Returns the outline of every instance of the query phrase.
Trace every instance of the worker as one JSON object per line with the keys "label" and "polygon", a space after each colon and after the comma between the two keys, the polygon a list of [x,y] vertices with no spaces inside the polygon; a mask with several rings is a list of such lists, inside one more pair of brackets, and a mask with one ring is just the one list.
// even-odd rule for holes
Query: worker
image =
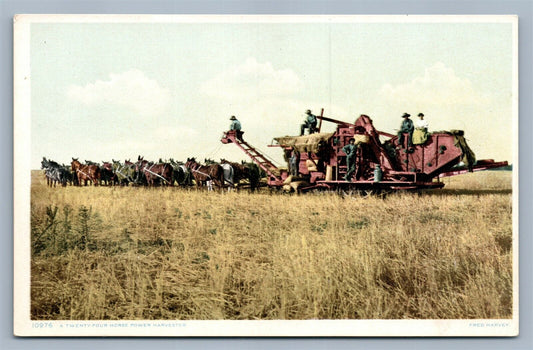
{"label": "worker", "polygon": [[398,133],[398,144],[400,147],[404,147],[404,134],[408,132],[407,148],[410,148],[412,145],[412,136],[414,128],[413,120],[409,119],[410,115],[411,114],[405,113],[402,116],[403,120],[400,129]]}
{"label": "worker", "polygon": [[343,149],[344,153],[346,153],[347,157],[346,159],[347,163],[347,171],[346,175],[343,179],[346,181],[351,182],[351,178],[355,170],[356,165],[357,151],[359,144],[355,144],[355,140],[356,139],[352,138],[349,140],[349,144],[344,146]]}
{"label": "worker", "polygon": [[309,134],[315,133],[316,132],[317,120],[316,116],[311,113],[311,110],[308,109],[306,112],[306,117],[303,124],[301,126],[301,131],[300,136],[304,136],[304,131],[306,128],[309,129]]}
{"label": "worker", "polygon": [[429,124],[425,119],[424,121],[424,114],[419,112],[418,117],[419,119],[414,124],[415,130],[414,128],[412,139],[412,143],[415,145],[423,144],[427,141]]}
{"label": "worker", "polygon": [[291,156],[289,160],[290,172],[292,176],[298,176],[299,170],[299,164],[300,156],[297,150],[295,149],[292,150]]}
{"label": "worker", "polygon": [[231,131],[235,131],[236,136],[238,140],[243,141],[242,136],[243,132],[241,130],[241,124],[236,118],[233,114],[230,118],[231,121],[230,128]]}
{"label": "worker", "polygon": [[241,124],[236,118],[233,114],[230,118],[231,122],[232,121],[230,125],[230,130],[241,131]]}

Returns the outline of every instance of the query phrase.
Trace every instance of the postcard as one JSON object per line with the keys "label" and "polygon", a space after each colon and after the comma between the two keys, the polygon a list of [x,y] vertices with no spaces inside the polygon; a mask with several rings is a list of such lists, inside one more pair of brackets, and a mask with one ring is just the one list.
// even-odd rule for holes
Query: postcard
{"label": "postcard", "polygon": [[20,15],[14,17],[14,331],[16,336],[137,336],[216,337],[502,336],[518,336],[518,17],[510,15],[471,16],[237,15]]}

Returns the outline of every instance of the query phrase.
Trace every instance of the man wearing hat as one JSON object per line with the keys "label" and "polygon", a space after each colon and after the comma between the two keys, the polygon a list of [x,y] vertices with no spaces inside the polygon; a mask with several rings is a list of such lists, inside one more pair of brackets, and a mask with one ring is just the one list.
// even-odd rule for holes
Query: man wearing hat
{"label": "man wearing hat", "polygon": [[424,120],[424,113],[420,113],[418,114],[419,120],[415,121],[415,127],[412,138],[412,142],[414,145],[423,144],[427,141],[429,124],[426,120]]}
{"label": "man wearing hat", "polygon": [[402,116],[403,120],[400,129],[398,133],[398,143],[400,147],[404,147],[404,133],[408,133],[407,148],[410,148],[412,145],[412,136],[414,128],[413,120],[409,119],[410,115],[411,114],[405,113]]}
{"label": "man wearing hat", "polygon": [[238,121],[234,115],[233,114],[230,118],[231,122],[230,126],[230,130],[234,130],[236,134],[237,139],[243,141],[242,136],[243,132],[241,130],[241,123]]}
{"label": "man wearing hat", "polygon": [[349,144],[344,146],[343,148],[343,152],[346,153],[347,157],[346,159],[347,163],[347,172],[345,177],[344,178],[345,181],[351,182],[351,178],[354,172],[355,172],[357,155],[357,150],[359,146],[359,143],[355,145],[355,140],[356,139],[352,138],[349,140]]}
{"label": "man wearing hat", "polygon": [[231,122],[232,121],[230,125],[230,130],[240,131],[241,129],[241,123],[237,120],[235,116],[234,115],[230,117]]}
{"label": "man wearing hat", "polygon": [[303,124],[301,126],[301,131],[300,136],[304,136],[304,131],[306,128],[309,129],[309,134],[316,132],[317,119],[316,116],[311,113],[311,110],[308,109],[306,112],[306,117]]}

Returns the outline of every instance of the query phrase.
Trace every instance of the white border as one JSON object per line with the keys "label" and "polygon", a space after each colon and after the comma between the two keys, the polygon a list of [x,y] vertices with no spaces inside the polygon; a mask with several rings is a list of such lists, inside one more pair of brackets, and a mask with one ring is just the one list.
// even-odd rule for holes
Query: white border
{"label": "white border", "polygon": [[[215,336],[219,337],[240,336],[294,336],[298,337],[319,336],[383,336],[387,337],[410,336],[518,336],[518,165],[518,17],[511,15],[482,15],[478,16],[462,15],[392,15],[388,16],[364,15],[331,16],[327,15],[118,15],[17,15],[14,19],[14,171],[14,259],[14,334],[20,336],[177,336],[196,337]],[[31,185],[30,162],[31,119],[30,92],[30,24],[35,23],[81,23],[91,23],[333,23],[511,23],[513,27],[513,127],[514,135],[513,148],[513,318],[500,320],[331,320],[275,321],[35,321],[30,321],[30,189]]]}
{"label": "white border", "polygon": [[30,313],[30,306],[28,302],[30,298],[30,264],[31,260],[30,251],[30,202],[31,174],[30,170],[31,142],[31,125],[30,62],[30,23],[25,21],[24,25],[14,25],[14,110],[13,131],[14,143],[13,202],[14,216],[13,220],[14,234],[14,293],[13,297],[14,317],[14,332],[18,335],[18,330],[26,327]]}
{"label": "white border", "polygon": [[330,320],[256,321],[136,321],[32,321],[24,324],[24,331],[16,335],[30,336],[139,336],[228,337],[243,336],[256,337],[260,336],[323,337],[346,337],[379,336],[383,337],[436,336],[511,336],[517,333],[516,323],[512,320],[493,320],[473,319],[471,320]]}
{"label": "white border", "polygon": [[513,158],[512,162],[513,168],[513,176],[512,189],[513,193],[512,212],[513,234],[513,318],[516,319],[516,331],[518,336],[519,304],[519,214],[519,167],[520,169],[519,160],[519,92],[518,88],[519,84],[519,73],[518,69],[519,65],[518,59],[519,55],[518,26],[518,18],[516,16],[512,26],[513,34],[513,41],[512,45],[513,55],[513,75],[512,90],[513,98],[512,107],[513,129]]}
{"label": "white border", "polygon": [[15,16],[14,23],[81,23],[200,23],[357,23],[482,23],[517,23],[518,17],[514,15],[389,15],[214,15],[132,15],[128,14],[116,15],[89,14],[83,15],[41,14],[21,14]]}

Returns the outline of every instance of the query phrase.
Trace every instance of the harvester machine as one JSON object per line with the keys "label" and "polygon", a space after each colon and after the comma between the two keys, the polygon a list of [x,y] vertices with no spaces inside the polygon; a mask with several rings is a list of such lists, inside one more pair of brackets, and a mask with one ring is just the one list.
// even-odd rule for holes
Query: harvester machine
{"label": "harvester machine", "polygon": [[[409,134],[404,134],[403,143],[399,143],[399,136],[376,130],[371,118],[362,114],[354,123],[350,123],[322,116],[323,110],[319,118],[318,132],[309,135],[277,137],[275,146],[282,147],[288,165],[287,169],[279,169],[269,162],[252,147],[242,140],[242,132],[229,131],[224,134],[222,143],[235,143],[249,155],[268,175],[268,185],[274,187],[291,187],[303,191],[314,189],[345,190],[352,190],[370,192],[380,192],[384,190],[435,189],[444,187],[444,183],[439,180],[443,177],[457,175],[469,172],[498,168],[508,165],[507,161],[496,162],[492,160],[476,160],[474,153],[467,145],[463,131],[456,130],[427,133],[424,142],[413,145],[409,140]],[[346,155],[342,149],[353,138],[357,147],[355,170],[350,178],[344,179],[348,171]],[[336,131],[329,133],[319,132],[323,121],[337,124]]]}

